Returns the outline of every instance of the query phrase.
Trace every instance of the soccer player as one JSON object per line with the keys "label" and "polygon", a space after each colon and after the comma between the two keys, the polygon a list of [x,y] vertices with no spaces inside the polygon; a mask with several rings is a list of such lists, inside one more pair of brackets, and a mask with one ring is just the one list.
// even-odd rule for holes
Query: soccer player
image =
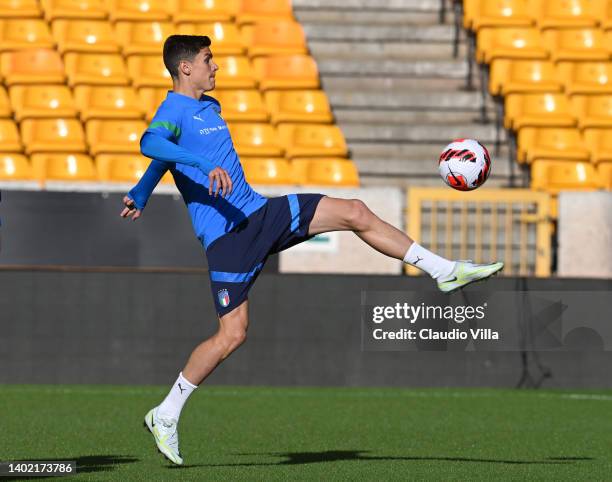
{"label": "soccer player", "polygon": [[502,269],[503,263],[479,265],[468,262],[447,260],[420,246],[403,232],[380,219],[361,200],[333,198],[319,194],[295,194],[267,199],[253,190],[246,180],[218,101],[203,94],[214,89],[217,69],[210,48],[210,39],[205,36],[172,35],[166,39],[163,49],[164,63],[172,78],[173,88],[162,103],[140,142],[142,154],[153,160],[138,183],[123,200],[125,206],[120,216],[137,220],[154,188],[166,171],[170,171],[189,211],[195,232],[206,251],[213,297],[218,315],[219,327],[217,333],[196,347],[165,399],[145,415],[145,424],[151,432],[160,451],[175,464],[183,463],[179,450],[177,426],[182,408],[190,395],[217,366],[245,341],[248,324],[248,293],[269,256],[321,233],[332,231],[351,231],[377,251],[415,266],[428,273],[443,292],[451,292],[473,282],[487,278]]}

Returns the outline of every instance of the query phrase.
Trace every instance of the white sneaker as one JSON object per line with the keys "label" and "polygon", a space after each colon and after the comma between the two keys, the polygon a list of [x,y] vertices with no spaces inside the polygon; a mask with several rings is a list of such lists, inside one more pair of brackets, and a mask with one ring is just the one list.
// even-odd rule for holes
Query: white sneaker
{"label": "white sneaker", "polygon": [[503,269],[504,264],[501,262],[486,264],[477,264],[467,261],[456,261],[456,265],[452,273],[446,279],[438,280],[438,288],[445,293],[451,293],[473,282],[484,280]]}
{"label": "white sneaker", "polygon": [[152,434],[159,451],[173,463],[179,465],[183,465],[183,460],[180,455],[177,428],[178,420],[158,418],[158,407],[155,407],[147,413],[144,420],[144,424]]}

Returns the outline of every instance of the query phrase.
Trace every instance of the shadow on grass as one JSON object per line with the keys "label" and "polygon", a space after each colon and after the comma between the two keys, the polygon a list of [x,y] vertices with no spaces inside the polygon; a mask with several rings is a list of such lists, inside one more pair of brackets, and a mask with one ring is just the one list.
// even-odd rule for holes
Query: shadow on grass
{"label": "shadow on grass", "polygon": [[185,469],[193,467],[235,467],[300,465],[306,464],[348,461],[435,461],[469,463],[484,463],[518,465],[565,465],[572,464],[577,461],[587,461],[595,459],[588,457],[552,457],[542,460],[524,460],[460,457],[430,456],[370,456],[367,451],[344,450],[329,450],[331,451],[311,452],[245,453],[236,455],[243,456],[271,456],[285,458],[281,461],[270,463],[246,463],[224,464],[202,464],[175,466],[167,467],[171,469]]}
{"label": "shadow on grass", "polygon": [[[140,459],[131,456],[119,455],[92,455],[88,456],[74,457],[67,456],[60,459],[54,458],[40,458],[36,460],[28,460],[10,461],[13,462],[48,462],[59,463],[71,461],[76,461],[76,474],[96,472],[109,472],[115,469],[116,465],[132,463],[136,462]],[[38,480],[43,478],[58,477],[53,475],[45,476],[38,476],[32,477],[31,475],[17,476],[0,477],[1,482],[11,480]]]}

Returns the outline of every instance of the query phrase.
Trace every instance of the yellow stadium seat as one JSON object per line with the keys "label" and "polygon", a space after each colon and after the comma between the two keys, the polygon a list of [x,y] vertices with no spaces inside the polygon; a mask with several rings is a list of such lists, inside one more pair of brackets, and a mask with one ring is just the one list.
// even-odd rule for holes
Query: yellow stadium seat
{"label": "yellow stadium seat", "polygon": [[539,29],[593,27],[597,24],[598,16],[596,9],[596,1],[590,0],[539,0],[539,9],[536,16]]}
{"label": "yellow stadium seat", "polygon": [[147,126],[142,120],[91,120],[86,123],[86,134],[88,143],[90,147],[89,151],[92,156],[103,153],[140,153],[139,145],[140,139]]}
{"label": "yellow stadium seat", "polygon": [[230,134],[236,150],[240,156],[265,157],[281,157],[284,151],[280,144],[277,131],[274,127],[266,123],[234,123],[229,126]]}
{"label": "yellow stadium seat", "polygon": [[220,67],[216,74],[216,89],[244,89],[255,88],[257,84],[254,71],[247,57],[241,56],[226,56],[222,57],[215,57],[214,62]]}
{"label": "yellow stadium seat", "polygon": [[346,157],[348,153],[347,145],[341,130],[338,126],[334,125],[306,124],[280,124],[278,127],[279,136],[286,152],[285,157],[292,159],[298,157]]}
{"label": "yellow stadium seat", "polygon": [[47,22],[41,19],[11,19],[9,20],[0,20],[0,51],[9,51],[25,49],[44,48],[53,48],[55,44],[48,27]]}
{"label": "yellow stadium seat", "polygon": [[309,162],[307,174],[307,184],[322,185],[347,186],[355,187],[359,186],[359,177],[357,169],[354,163],[350,160],[334,158],[322,158],[324,159],[312,160]]}
{"label": "yellow stadium seat", "polygon": [[170,20],[170,9],[174,5],[166,0],[109,0],[109,7],[110,19],[112,22],[123,21],[166,21]]}
{"label": "yellow stadium seat", "polygon": [[64,83],[65,79],[64,65],[58,51],[42,49],[39,50],[34,49],[3,53],[1,57],[1,72],[6,85],[10,86],[18,84],[39,84]]}
{"label": "yellow stadium seat", "polygon": [[161,55],[164,41],[169,36],[177,32],[171,22],[123,22],[116,22],[115,30],[118,40],[121,45],[123,54],[126,56],[142,54]]}
{"label": "yellow stadium seat", "polygon": [[524,128],[519,131],[518,138],[520,160],[530,163],[541,159],[558,160],[589,161],[589,153],[582,138],[579,130],[575,128],[547,128]]}
{"label": "yellow stadium seat", "polygon": [[23,180],[29,180],[33,178],[32,168],[26,157],[22,154],[2,153],[0,156],[0,181]]}
{"label": "yellow stadium seat", "polygon": [[80,85],[127,85],[129,80],[123,59],[120,54],[100,54],[68,53],[64,57],[69,86],[74,87]]}
{"label": "yellow stadium seat", "polygon": [[80,117],[82,121],[87,121],[93,119],[142,119],[144,115],[138,96],[132,87],[124,86],[77,86],[74,91],[76,104],[80,112]]}
{"label": "yellow stadium seat", "polygon": [[51,21],[58,19],[103,19],[107,17],[108,13],[107,4],[106,0],[41,0],[41,4],[44,10],[44,15],[46,20]]}
{"label": "yellow stadium seat", "polygon": [[61,117],[65,118],[76,117],[77,113],[76,107],[70,89],[64,85],[27,85],[25,86],[15,86],[10,89],[10,97],[13,108],[15,112],[15,119],[19,122],[28,118],[56,118]]}
{"label": "yellow stadium seat", "polygon": [[260,90],[264,91],[272,89],[319,89],[319,81],[317,65],[313,58],[307,55],[278,55],[280,56],[263,57],[259,57],[253,60],[253,65],[256,77],[259,82]]}
{"label": "yellow stadium seat", "polygon": [[160,105],[166,97],[169,89],[157,87],[144,87],[139,89],[138,90],[138,95],[141,100],[142,106],[145,111],[145,119],[150,122]]}
{"label": "yellow stadium seat", "polygon": [[248,53],[250,58],[261,56],[276,55],[306,54],[308,51],[304,32],[300,24],[294,21],[273,21],[262,21],[252,26],[251,40],[248,44]]}
{"label": "yellow stadium seat", "polygon": [[571,127],[576,125],[576,121],[575,117],[572,113],[568,99],[565,95],[558,93],[540,93],[536,94],[510,94],[505,99],[505,125],[507,129],[512,129],[516,131],[524,127]]}
{"label": "yellow stadium seat", "polygon": [[564,190],[594,190],[600,187],[599,177],[592,164],[585,162],[562,161],[546,160],[535,161],[531,166],[532,189],[543,190],[548,192],[554,194]]}
{"label": "yellow stadium seat", "polygon": [[604,189],[608,190],[612,190],[612,162],[606,162],[598,165],[597,170],[600,180],[600,184]]}
{"label": "yellow stadium seat", "polygon": [[272,185],[277,184],[293,184],[290,162],[283,158],[255,158],[243,157],[241,161],[247,182],[254,184]]}
{"label": "yellow stadium seat", "polygon": [[284,122],[296,123],[296,122],[319,123],[329,123],[333,121],[333,117],[329,103],[326,94],[321,90],[282,90],[280,91],[267,91],[265,94],[265,101],[268,109],[271,114],[271,119],[273,124],[278,124]]}
{"label": "yellow stadium seat", "polygon": [[291,0],[243,0],[236,20],[239,25],[251,24],[267,20],[292,20],[293,16]]}
{"label": "yellow stadium seat", "polygon": [[134,87],[138,88],[143,87],[164,87],[171,88],[172,84],[171,77],[165,66],[161,55],[135,55],[128,57],[127,62],[128,70]]}
{"label": "yellow stadium seat", "polygon": [[42,16],[42,13],[36,0],[0,0],[0,19],[7,18],[17,18],[21,19],[28,18],[37,18]]}
{"label": "yellow stadium seat", "polygon": [[518,60],[498,59],[493,61],[490,72],[490,83],[489,88],[492,95],[503,96],[514,93],[560,92],[562,89],[562,84],[559,80],[553,63],[545,60]]}
{"label": "yellow stadium seat", "polygon": [[0,119],[0,152],[18,152],[22,151],[22,146],[16,123],[11,119]]}
{"label": "yellow stadium seat", "polygon": [[4,87],[0,86],[0,117],[2,118],[11,117],[12,113],[12,110],[8,95]]}
{"label": "yellow stadium seat", "polygon": [[52,23],[52,32],[58,46],[58,51],[63,54],[68,52],[91,53],[114,53],[119,51],[119,46],[115,39],[115,35],[109,22],[102,20],[57,20]]}
{"label": "yellow stadium seat", "polygon": [[85,154],[71,153],[39,153],[32,155],[32,168],[35,176],[42,182],[49,181],[95,181],[97,177],[95,167],[91,158]]}
{"label": "yellow stadium seat", "polygon": [[464,2],[464,13],[465,11],[466,3],[472,3],[468,8],[468,14],[473,17],[466,27],[472,30],[477,31],[482,28],[491,27],[528,27],[533,25],[534,21],[529,0],[477,0],[470,2]]}
{"label": "yellow stadium seat", "polygon": [[27,154],[42,152],[85,152],[85,140],[81,122],[76,119],[60,119],[26,119],[21,124],[21,135],[25,148]]}
{"label": "yellow stadium seat", "polygon": [[213,52],[215,56],[224,55],[242,55],[247,51],[240,32],[234,23],[226,22],[205,22],[203,23],[184,23],[179,25],[178,33],[188,35],[206,35],[211,39]]}
{"label": "yellow stadium seat", "polygon": [[222,0],[176,0],[176,6],[174,10],[173,17],[174,23],[207,22],[232,22],[237,13],[238,5],[238,1]]}
{"label": "yellow stadium seat", "polygon": [[548,52],[544,45],[543,39],[539,31],[534,28],[484,28],[478,31],[476,57],[478,62],[483,63],[490,63],[494,60],[499,58],[512,59],[531,59],[535,60],[548,58]]}
{"label": "yellow stadium seat", "polygon": [[578,119],[578,124],[581,129],[592,128],[608,128],[612,127],[612,94],[607,94],[603,95],[592,95],[588,96],[576,95],[572,97],[572,104],[575,114]]}
{"label": "yellow stadium seat", "polygon": [[[99,180],[105,181],[124,182],[133,183],[137,182],[144,173],[151,161],[139,154],[101,154],[95,157],[95,161]],[[167,175],[162,178],[162,183],[172,182],[172,177]]]}
{"label": "yellow stadium seat", "polygon": [[551,53],[551,58],[554,62],[567,61],[604,61],[609,59],[609,51],[602,30],[585,28],[583,29],[571,29],[549,30],[544,33],[545,42]]}
{"label": "yellow stadium seat", "polygon": [[565,85],[565,93],[571,96],[578,94],[601,94],[612,93],[612,62],[563,62],[558,65],[557,69],[560,77]]}
{"label": "yellow stadium seat", "polygon": [[595,163],[612,162],[612,128],[604,129],[593,128],[589,129],[585,129],[583,133],[585,142],[591,154],[591,162]]}
{"label": "yellow stadium seat", "polygon": [[228,122],[237,122],[241,121],[252,122],[266,122],[269,116],[261,95],[258,90],[224,90],[212,93],[216,99],[220,102],[222,108],[221,115]]}
{"label": "yellow stadium seat", "polygon": [[607,30],[612,30],[612,2],[607,1],[604,8],[602,8],[601,27]]}

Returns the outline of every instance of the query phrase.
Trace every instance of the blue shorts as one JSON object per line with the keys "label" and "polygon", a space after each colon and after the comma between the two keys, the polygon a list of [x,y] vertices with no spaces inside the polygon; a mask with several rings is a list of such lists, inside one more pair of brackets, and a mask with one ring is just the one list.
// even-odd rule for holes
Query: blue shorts
{"label": "blue shorts", "polygon": [[271,198],[259,209],[253,213],[243,222],[231,231],[214,241],[206,251],[213,297],[219,317],[227,314],[248,298],[248,294],[269,255],[276,253],[311,238],[308,234],[308,228],[323,194],[291,194],[286,196]]}

